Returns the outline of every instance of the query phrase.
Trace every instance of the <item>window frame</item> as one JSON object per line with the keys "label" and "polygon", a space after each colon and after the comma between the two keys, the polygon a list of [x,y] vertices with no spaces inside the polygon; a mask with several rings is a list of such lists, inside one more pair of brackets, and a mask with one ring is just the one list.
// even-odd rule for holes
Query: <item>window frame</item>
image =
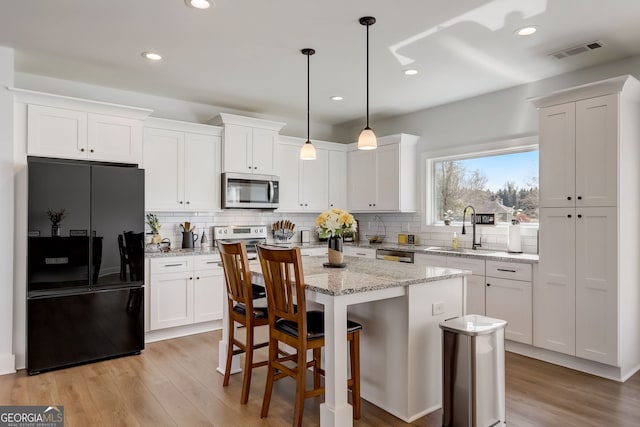
{"label": "window frame", "polygon": [[[422,198],[421,202],[423,217],[421,222],[423,231],[428,231],[435,227],[440,230],[444,226],[444,222],[436,219],[436,213],[434,196],[435,192],[434,167],[435,162],[450,160],[462,160],[472,158],[539,150],[538,135],[502,140],[470,146],[457,146],[446,149],[423,152],[421,156],[421,192]],[[534,228],[538,228],[538,223],[521,223],[522,226]],[[458,221],[451,224],[462,224]],[[502,227],[502,223],[495,226]]]}

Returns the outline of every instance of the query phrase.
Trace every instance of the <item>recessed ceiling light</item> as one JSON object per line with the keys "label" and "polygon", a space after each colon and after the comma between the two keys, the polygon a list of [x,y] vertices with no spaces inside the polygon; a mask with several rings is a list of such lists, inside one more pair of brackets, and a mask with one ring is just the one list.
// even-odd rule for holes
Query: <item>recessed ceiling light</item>
{"label": "recessed ceiling light", "polygon": [[142,55],[145,58],[154,61],[158,61],[162,59],[162,57],[160,54],[153,52],[143,52]]}
{"label": "recessed ceiling light", "polygon": [[331,96],[330,99],[334,101],[340,101],[344,99],[342,96],[341,96],[335,95],[337,96]]}
{"label": "recessed ceiling light", "polygon": [[403,74],[408,75],[406,76],[410,76],[417,75],[418,74],[418,70],[414,69],[405,69],[407,70],[403,70]]}
{"label": "recessed ceiling light", "polygon": [[193,7],[199,9],[206,9],[210,7],[212,2],[208,0],[185,0],[185,2],[188,6]]}
{"label": "recessed ceiling light", "polygon": [[526,36],[531,35],[537,32],[538,27],[536,26],[528,26],[519,29],[515,31],[516,34],[522,36]]}

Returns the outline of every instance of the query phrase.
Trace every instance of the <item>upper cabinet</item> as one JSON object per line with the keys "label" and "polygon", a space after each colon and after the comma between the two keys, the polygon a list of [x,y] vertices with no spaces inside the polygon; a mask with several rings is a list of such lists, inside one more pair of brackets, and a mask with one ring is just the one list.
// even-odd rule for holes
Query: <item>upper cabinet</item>
{"label": "upper cabinet", "polygon": [[221,128],[213,126],[152,118],[145,123],[144,142],[145,197],[146,211],[211,211],[220,209],[220,174]]}
{"label": "upper cabinet", "polygon": [[618,143],[619,103],[617,94],[609,94],[541,108],[539,116],[540,122],[540,207],[558,207],[617,206],[618,151]]}
{"label": "upper cabinet", "polygon": [[317,158],[313,160],[299,160],[300,150],[305,141],[303,138],[280,136],[276,151],[276,173],[280,178],[280,212],[320,212],[333,207],[346,209],[346,156],[347,146],[343,144],[317,141],[314,142]]}
{"label": "upper cabinet", "polygon": [[348,151],[347,162],[347,174],[349,210],[355,212],[416,212],[416,146],[419,136],[404,134],[397,134],[378,138],[378,148],[370,151],[357,150],[356,145],[351,143],[352,151]]}
{"label": "upper cabinet", "polygon": [[257,174],[270,175],[276,174],[276,166],[275,157],[278,134],[284,123],[270,121],[239,116],[222,113],[212,121],[215,125],[223,125],[222,172],[253,173]]}
{"label": "upper cabinet", "polygon": [[150,114],[151,110],[105,103],[12,88],[16,95],[16,100],[27,104],[27,155],[37,156],[139,164],[142,159],[142,139],[143,119]]}

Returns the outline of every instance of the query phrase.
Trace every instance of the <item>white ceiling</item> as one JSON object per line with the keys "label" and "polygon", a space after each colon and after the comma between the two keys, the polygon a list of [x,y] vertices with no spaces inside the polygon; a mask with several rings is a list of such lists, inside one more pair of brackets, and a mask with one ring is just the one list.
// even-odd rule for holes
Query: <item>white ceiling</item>
{"label": "white ceiling", "polygon": [[[216,6],[202,11],[186,6],[183,0],[3,0],[0,6],[0,44],[16,49],[16,71],[43,75],[259,113],[306,120],[306,58],[299,50],[312,47],[318,52],[311,57],[311,120],[331,125],[365,117],[365,58],[366,28],[357,22],[361,16],[373,15],[378,22],[370,28],[370,106],[372,119],[401,114],[541,79],[585,67],[640,54],[640,0],[220,0],[215,0]],[[605,43],[603,48],[559,60],[549,56],[552,52],[595,40]],[[529,37],[517,37],[513,31],[525,25],[539,25],[539,32]],[[142,51],[158,51],[165,59],[157,64],[141,58]],[[400,71],[409,67],[419,69],[418,76],[406,77]],[[344,102],[330,101],[330,95],[343,95]]]}

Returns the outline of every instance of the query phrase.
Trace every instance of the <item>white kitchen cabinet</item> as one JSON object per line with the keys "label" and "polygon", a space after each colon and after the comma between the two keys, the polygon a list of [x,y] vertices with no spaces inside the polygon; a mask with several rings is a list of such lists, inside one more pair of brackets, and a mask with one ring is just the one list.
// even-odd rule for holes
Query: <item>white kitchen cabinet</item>
{"label": "white kitchen cabinet", "polygon": [[378,138],[378,149],[367,151],[357,150],[355,144],[351,145],[352,151],[348,152],[347,164],[348,198],[349,210],[355,212],[416,212],[416,152],[417,136],[405,134],[398,134],[385,137]]}
{"label": "white kitchen cabinet", "polygon": [[533,272],[531,264],[515,263],[511,262],[486,260],[486,316],[502,319],[508,322],[505,332],[505,338],[510,340],[528,344],[533,344],[532,291]]}
{"label": "white kitchen cabinet", "polygon": [[211,211],[220,209],[220,159],[221,129],[217,127],[158,119],[150,119],[145,127],[144,150],[145,185],[145,198],[146,210],[155,211]]}
{"label": "white kitchen cabinet", "polygon": [[540,208],[539,241],[539,252],[540,256],[538,280],[533,292],[534,320],[534,338],[533,342],[536,347],[544,348],[566,354],[575,355],[575,280],[576,276],[575,265],[575,208]]}
{"label": "white kitchen cabinet", "polygon": [[445,268],[447,267],[447,257],[443,255],[437,255],[422,253],[414,253],[414,263],[424,266],[429,266]]}
{"label": "white kitchen cabinet", "polygon": [[284,123],[274,122],[222,113],[214,120],[214,124],[223,125],[222,152],[223,159],[222,164],[223,172],[253,173],[255,174],[276,175],[276,150],[278,134]]}
{"label": "white kitchen cabinet", "polygon": [[617,146],[618,136],[618,95],[611,94],[564,104],[547,107],[540,110],[540,143],[544,148],[540,150],[540,207],[600,206],[617,206],[617,150],[611,148]]}
{"label": "white kitchen cabinet", "polygon": [[349,245],[343,245],[343,254],[346,256],[351,256],[364,258],[375,259],[376,257],[376,248],[371,248],[361,247]]}
{"label": "white kitchen cabinet", "polygon": [[[636,217],[640,199],[637,184],[640,180],[640,158],[637,144],[640,133],[640,83],[631,76],[622,76],[558,92],[532,100],[540,110],[540,243],[539,282],[534,291],[535,312],[534,317],[535,345],[606,365],[612,370],[610,376],[619,379],[625,379],[640,366],[640,325],[637,314],[640,309],[640,293],[637,285],[640,281],[640,243],[634,236],[640,235],[640,227]],[[575,188],[562,189],[566,176],[558,171],[574,168]]]}
{"label": "white kitchen cabinet", "polygon": [[292,144],[281,141],[277,147],[277,173],[280,178],[280,212],[320,212],[326,210],[328,205],[328,150],[316,148],[317,159],[313,160],[300,160],[299,156],[301,145],[297,143]]}
{"label": "white kitchen cabinet", "polygon": [[476,314],[485,315],[486,311],[485,302],[486,297],[485,284],[485,261],[481,259],[452,256],[446,256],[446,267],[469,271],[473,274],[467,277],[466,308],[465,314]]}
{"label": "white kitchen cabinet", "polygon": [[327,256],[328,254],[328,245],[323,246],[307,248],[301,248],[301,256]]}
{"label": "white kitchen cabinet", "polygon": [[19,89],[12,89],[16,94],[16,100],[27,103],[27,155],[37,156],[137,164],[142,161],[142,121],[152,110],[104,103]]}
{"label": "white kitchen cabinet", "polygon": [[328,174],[328,187],[329,208],[334,208],[347,209],[347,155],[346,151],[328,150],[329,157]]}
{"label": "white kitchen cabinet", "polygon": [[221,319],[224,300],[224,275],[217,255],[203,255],[201,256],[185,256],[153,258],[150,262],[150,288],[146,291],[150,293],[150,330],[155,330]]}

